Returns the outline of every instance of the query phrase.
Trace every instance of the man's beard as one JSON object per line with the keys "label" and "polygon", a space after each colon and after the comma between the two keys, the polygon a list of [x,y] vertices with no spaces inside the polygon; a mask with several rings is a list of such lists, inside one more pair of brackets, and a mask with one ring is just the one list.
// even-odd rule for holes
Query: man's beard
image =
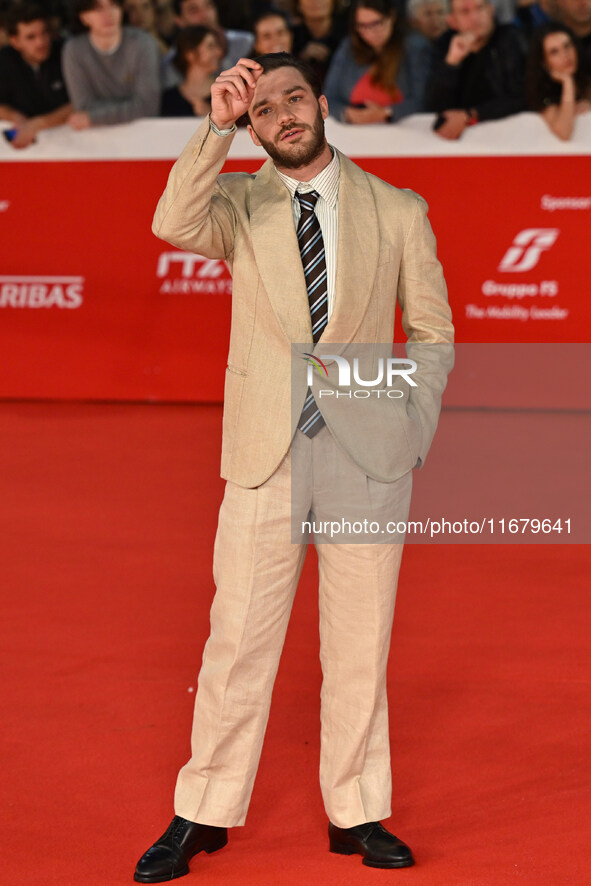
{"label": "man's beard", "polygon": [[325,144],[324,123],[320,108],[319,106],[317,115],[312,128],[298,123],[284,129],[280,137],[291,129],[304,128],[304,132],[311,131],[313,136],[311,142],[306,145],[296,145],[288,151],[283,151],[276,143],[264,140],[261,136],[256,133],[262,146],[275,164],[283,168],[296,169],[311,163],[322,153]]}

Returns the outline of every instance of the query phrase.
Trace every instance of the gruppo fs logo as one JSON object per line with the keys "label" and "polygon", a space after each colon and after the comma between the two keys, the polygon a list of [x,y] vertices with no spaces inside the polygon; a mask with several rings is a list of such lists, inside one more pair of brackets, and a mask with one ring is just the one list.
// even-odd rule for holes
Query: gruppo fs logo
{"label": "gruppo fs logo", "polygon": [[559,233],[559,229],[553,228],[529,228],[521,231],[516,235],[512,244],[503,257],[498,267],[500,272],[525,272],[534,268],[539,262],[542,252],[549,250],[557,240]]}
{"label": "gruppo fs logo", "polygon": [[[352,367],[348,359],[340,355],[323,354],[323,359],[315,355],[305,352],[303,356],[308,364],[307,369],[307,384],[309,388],[313,384],[314,370],[328,378],[328,371],[323,361],[335,360],[338,370],[338,388],[351,388],[351,373],[355,384],[359,385],[359,389],[343,390],[319,390],[319,397],[326,396],[366,398],[372,395],[379,397],[383,394],[390,398],[400,398],[404,396],[403,392],[392,388],[395,377],[402,377],[411,387],[417,387],[416,382],[410,377],[417,369],[417,362],[409,358],[382,357],[378,358],[378,370],[376,378],[369,380],[360,378],[359,358],[353,358]],[[386,389],[373,387],[381,384],[385,379]]]}

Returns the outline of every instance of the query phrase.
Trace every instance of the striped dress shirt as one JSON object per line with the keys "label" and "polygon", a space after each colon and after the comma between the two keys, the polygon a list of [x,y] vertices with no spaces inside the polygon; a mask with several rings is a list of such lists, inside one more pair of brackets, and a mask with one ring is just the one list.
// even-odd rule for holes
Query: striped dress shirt
{"label": "striped dress shirt", "polygon": [[316,205],[316,213],[322,233],[324,243],[327,273],[328,317],[330,318],[334,305],[337,249],[338,229],[338,195],[340,175],[340,164],[337,153],[331,148],[333,155],[332,159],[326,167],[309,182],[301,182],[275,170],[277,174],[289,190],[292,198],[292,209],[296,231],[301,213],[299,201],[296,196],[296,192],[303,193],[315,191],[320,195]]}

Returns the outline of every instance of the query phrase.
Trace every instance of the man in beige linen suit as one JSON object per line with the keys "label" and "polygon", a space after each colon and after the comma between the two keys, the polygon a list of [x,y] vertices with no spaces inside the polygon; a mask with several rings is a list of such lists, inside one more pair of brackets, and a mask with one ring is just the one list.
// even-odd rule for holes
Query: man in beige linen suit
{"label": "man in beige linen suit", "polygon": [[[423,199],[368,175],[325,141],[324,128],[328,106],[308,68],[284,53],[243,60],[218,77],[212,88],[212,110],[174,165],[154,217],[154,233],[178,247],[227,262],[233,275],[232,324],[225,388],[221,473],[227,481],[214,550],[216,593],[196,697],[191,759],[179,772],[175,796],[175,816],[165,834],[141,857],[134,876],[137,882],[161,882],[185,875],[192,855],[225,846],[228,827],[244,824],[263,741],[273,687],[293,599],[305,555],[307,537],[292,544],[292,523],[336,513],[346,498],[360,512],[407,519],[413,468],[424,461],[434,433],[452,354],[453,329],[442,272]],[[358,539],[321,544],[316,533],[319,566],[319,602],[322,671],[320,781],[328,820],[331,851],[362,856],[365,864],[386,869],[415,863],[409,848],[379,823],[390,815],[391,786],[386,687],[386,670],[402,544]],[[408,356],[416,361],[416,386],[401,384],[400,400],[321,397],[316,376],[313,385],[316,430],[310,435],[300,417],[310,400],[302,351],[350,357],[352,347],[371,348],[370,372],[385,343],[392,342],[396,301],[401,306]],[[309,219],[318,227],[325,272],[325,316],[320,334],[313,333],[314,304],[304,266],[300,222],[311,194],[316,202]],[[250,136],[270,154],[258,174],[220,174],[236,130],[235,121],[248,110]],[[321,386],[340,392],[333,358]]]}

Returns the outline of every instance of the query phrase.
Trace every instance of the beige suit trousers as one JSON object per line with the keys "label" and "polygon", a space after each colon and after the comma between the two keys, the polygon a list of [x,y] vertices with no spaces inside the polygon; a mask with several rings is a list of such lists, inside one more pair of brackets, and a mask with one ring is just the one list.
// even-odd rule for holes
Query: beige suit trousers
{"label": "beige suit trousers", "polygon": [[[220,513],[214,551],[214,576],[217,588],[211,611],[211,632],[204,651],[195,703],[191,759],[179,772],[175,794],[175,813],[189,820],[225,828],[244,824],[261,752],[274,683],[296,589],[308,542],[292,543],[292,519],[332,519],[338,513],[339,475],[347,477],[348,497],[352,489],[373,513],[392,514],[396,520],[407,520],[412,482],[411,472],[393,483],[380,483],[368,477],[346,456],[325,426],[312,440],[297,431],[289,453],[274,474],[258,488],[245,488],[228,481]],[[390,816],[391,783],[386,674],[397,582],[403,546],[398,543],[343,543],[335,539],[330,543],[316,543],[319,563],[320,654],[322,667],[320,783],[327,816],[336,825],[344,828]]]}

